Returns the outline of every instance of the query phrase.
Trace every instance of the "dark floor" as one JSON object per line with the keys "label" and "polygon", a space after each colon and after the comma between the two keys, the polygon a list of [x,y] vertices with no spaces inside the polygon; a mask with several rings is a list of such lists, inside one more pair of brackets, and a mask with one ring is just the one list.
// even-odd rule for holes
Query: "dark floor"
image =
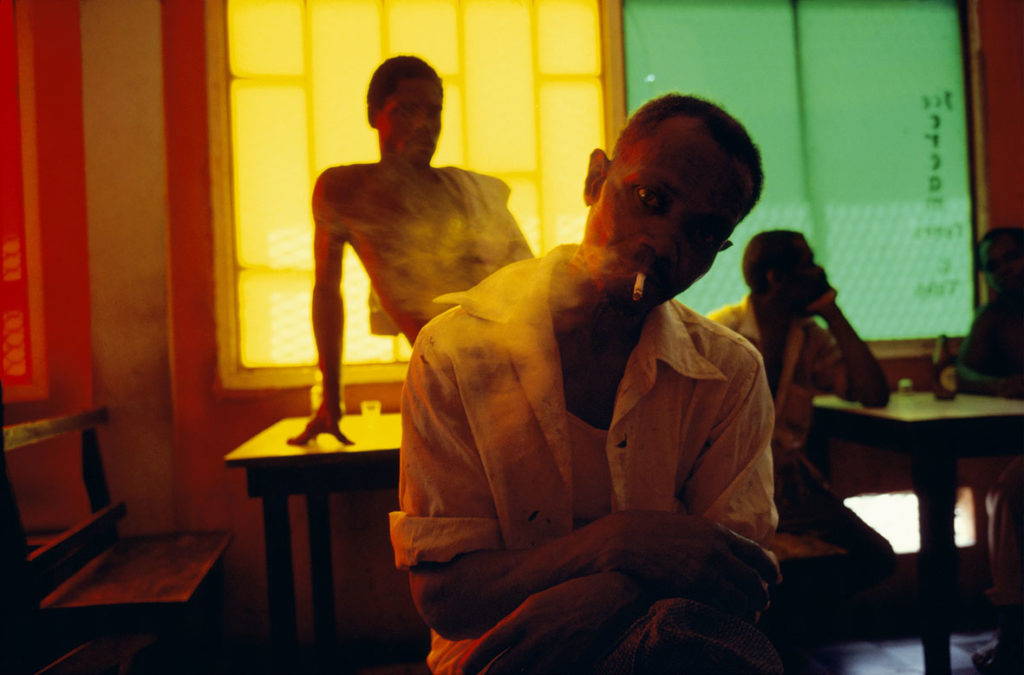
{"label": "dark floor", "polygon": [[[849,641],[828,643],[784,654],[787,673],[806,675],[914,675],[924,673],[923,653],[920,640],[912,638],[864,641]],[[971,661],[971,653],[994,639],[994,630],[965,633],[956,633],[951,636],[951,675],[978,675]]]}
{"label": "dark floor", "polygon": [[[786,672],[791,675],[915,675],[924,674],[923,653],[920,641],[914,638],[903,638],[868,641],[849,641],[833,643],[792,651],[783,655],[786,663]],[[951,638],[951,675],[978,675],[971,661],[971,653],[990,642],[994,636],[994,630],[968,633],[955,633]],[[428,672],[422,663],[407,663],[359,668],[355,675],[423,675]]]}

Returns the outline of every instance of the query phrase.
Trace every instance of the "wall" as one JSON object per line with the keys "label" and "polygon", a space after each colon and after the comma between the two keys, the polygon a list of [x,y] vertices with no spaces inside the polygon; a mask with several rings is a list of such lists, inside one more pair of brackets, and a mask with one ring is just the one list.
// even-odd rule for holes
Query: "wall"
{"label": "wall", "polygon": [[[4,406],[6,424],[85,409],[93,405],[92,384],[89,278],[87,244],[79,19],[78,4],[52,0],[39,0],[30,3],[18,2],[15,13],[23,151],[25,219],[38,223],[41,253],[44,336],[48,362],[47,398]],[[50,443],[30,462],[18,452],[9,456],[9,470],[16,487],[26,523],[45,528],[69,523],[88,505],[74,466],[76,449],[73,444]]]}
{"label": "wall", "polygon": [[1009,226],[1024,227],[1024,123],[1024,7],[1020,0],[977,0],[980,40],[980,85],[982,89],[980,122],[984,134],[983,155],[984,159],[983,170],[986,183],[987,220],[990,227]]}
{"label": "wall", "polygon": [[94,399],[109,408],[111,420],[104,437],[106,473],[117,497],[128,503],[128,513],[121,531],[166,530],[173,526],[172,491],[172,446],[166,258],[166,183],[161,90],[160,3],[131,0],[87,0],[81,3],[83,110],[93,357]]}

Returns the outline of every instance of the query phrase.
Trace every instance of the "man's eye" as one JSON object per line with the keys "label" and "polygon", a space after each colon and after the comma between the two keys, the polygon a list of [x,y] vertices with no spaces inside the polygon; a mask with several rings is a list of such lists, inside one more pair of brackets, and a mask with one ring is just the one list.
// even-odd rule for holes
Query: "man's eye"
{"label": "man's eye", "polygon": [[693,230],[697,240],[706,246],[715,248],[720,252],[725,250],[733,244],[720,230],[720,229],[710,225],[696,225]]}
{"label": "man's eye", "polygon": [[635,194],[637,198],[644,206],[653,211],[661,210],[663,204],[662,199],[658,193],[651,189],[643,186],[637,186],[635,189]]}

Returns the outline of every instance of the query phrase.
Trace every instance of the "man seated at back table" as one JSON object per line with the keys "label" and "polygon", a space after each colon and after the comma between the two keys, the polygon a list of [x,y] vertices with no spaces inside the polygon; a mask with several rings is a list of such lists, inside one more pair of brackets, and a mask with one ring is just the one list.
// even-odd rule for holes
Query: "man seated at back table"
{"label": "man seated at back table", "polygon": [[[708,315],[749,339],[762,353],[775,408],[775,426],[772,441],[776,503],[779,513],[778,533],[810,534],[846,550],[849,554],[841,571],[839,593],[848,595],[878,583],[894,570],[897,557],[888,541],[864,522],[829,489],[824,478],[807,456],[807,442],[813,419],[813,397],[818,394],[833,393],[868,406],[885,406],[890,395],[883,369],[837,305],[837,294],[802,234],[784,229],[755,233],[745,249],[742,262],[743,276],[751,292],[741,303],[722,308]],[[828,327],[819,326],[813,317],[822,316]]]}
{"label": "man seated at back table", "polygon": [[379,304],[412,344],[421,327],[447,306],[434,303],[435,296],[469,288],[495,270],[511,262],[533,256],[507,205],[509,187],[496,178],[452,167],[436,168],[430,165],[440,136],[443,89],[441,79],[431,66],[415,56],[395,56],[378,66],[367,89],[367,110],[370,126],[377,130],[380,153],[380,162],[329,167],[319,176],[313,193],[315,280],[312,303],[312,321],[323,381],[323,402],[302,433],[288,442],[301,446],[321,433],[329,433],[345,444],[350,442],[341,432],[341,358],[343,351],[344,308],[340,291],[344,246],[350,243],[363,263]]}
{"label": "man seated at back table", "polygon": [[761,193],[760,154],[741,125],[719,108],[698,98],[669,95],[648,103],[632,116],[609,159],[601,149],[592,152],[583,190],[588,212],[582,244],[559,247],[542,259],[513,263],[470,290],[444,298],[458,304],[422,329],[413,351],[403,395],[400,510],[391,514],[391,536],[398,567],[409,569],[413,599],[433,633],[428,664],[434,672],[779,672],[782,667],[771,644],[752,625],[765,606],[778,569],[765,551],[775,528],[770,447],[772,404],[760,357],[749,343],[672,299],[704,275]]}
{"label": "man seated at back table", "polygon": [[[976,247],[976,263],[996,297],[978,310],[957,357],[958,388],[963,392],[1024,399],[1024,228],[1002,227],[989,230]],[[983,673],[1024,673],[1024,511],[1024,457],[1018,456],[1012,460],[986,495],[988,553],[993,586],[986,592],[997,613],[998,631],[996,639],[971,655],[976,667]]]}

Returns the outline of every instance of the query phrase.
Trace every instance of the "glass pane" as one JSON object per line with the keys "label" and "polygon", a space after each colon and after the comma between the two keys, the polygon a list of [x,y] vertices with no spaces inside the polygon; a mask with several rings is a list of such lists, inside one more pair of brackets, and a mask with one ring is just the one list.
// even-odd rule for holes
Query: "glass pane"
{"label": "glass pane", "polygon": [[598,7],[594,0],[537,0],[537,10],[539,71],[545,74],[565,74],[600,75]]}
{"label": "glass pane", "polygon": [[588,83],[572,83],[562,82],[546,85],[541,88],[541,122],[543,185],[543,207],[544,221],[548,227],[547,235],[553,239],[544,241],[546,249],[564,243],[575,243],[581,241],[586,213],[582,195],[589,154],[601,145],[603,128],[600,84],[595,81]]}
{"label": "glass pane", "polygon": [[809,184],[816,210],[816,248],[843,299],[843,309],[857,328],[875,338],[929,337],[942,333],[961,335],[968,330],[973,305],[972,240],[964,93],[962,85],[959,18],[956,2],[919,2],[859,3],[848,0],[818,0],[798,4]]}
{"label": "glass pane", "polygon": [[345,316],[343,362],[347,364],[366,363],[386,363],[394,360],[394,338],[386,336],[377,336],[370,333],[368,301],[370,286],[368,277],[352,247],[346,246],[343,261],[343,297],[345,305]]}
{"label": "glass pane", "polygon": [[260,75],[301,75],[303,71],[302,20],[302,9],[301,0],[229,0],[227,17],[230,66],[233,74],[240,77],[248,77]]}
{"label": "glass pane", "polygon": [[377,138],[367,119],[366,93],[371,75],[381,60],[380,29],[380,11],[376,0],[309,0],[312,59],[312,79],[314,161],[317,174],[329,166],[340,164],[374,162],[379,157]]}
{"label": "glass pane", "polygon": [[714,100],[742,122],[760,148],[766,180],[760,203],[737,229],[732,238],[735,245],[721,255],[706,276],[680,298],[696,311],[707,312],[740,299],[747,291],[740,268],[743,246],[757,230],[784,228],[809,231],[809,209],[805,194],[793,19],[789,0],[723,3],[716,0],[669,2],[662,0],[627,0],[624,6],[624,27],[627,103],[630,112],[655,96],[675,91]]}
{"label": "glass pane", "polygon": [[524,3],[514,0],[467,0],[464,5],[465,52],[473,57],[467,60],[465,74],[468,167],[486,173],[496,173],[533,170],[536,165],[535,105],[533,83],[532,40],[529,7]]}
{"label": "glass pane", "polygon": [[242,364],[247,367],[315,365],[316,354],[311,325],[312,273],[298,273],[244,271],[239,275],[238,292]]}
{"label": "glass pane", "polygon": [[410,54],[419,56],[427,61],[443,76],[459,73],[458,43],[456,31],[455,0],[393,0],[387,3],[388,10],[389,50],[391,54]]}
{"label": "glass pane", "polygon": [[653,96],[673,90],[696,93],[720,103],[743,122],[761,148],[766,180],[761,202],[733,235],[735,246],[721,255],[707,277],[683,295],[684,302],[702,313],[739,300],[747,291],[739,269],[743,248],[750,236],[761,229],[793,229],[805,232],[842,296],[843,307],[862,336],[873,339],[927,337],[940,333],[963,334],[971,316],[971,228],[959,25],[955,0],[864,2],[849,0],[806,0],[796,3],[798,18],[787,0],[748,2],[629,0],[624,5],[627,99],[631,111]]}
{"label": "glass pane", "polygon": [[312,221],[309,204],[311,190],[307,149],[305,95],[300,87],[261,85],[236,80],[231,87],[235,185],[235,216],[238,262],[245,266],[261,266],[311,268],[311,241]]}
{"label": "glass pane", "polygon": [[510,188],[509,209],[515,218],[532,251],[536,255],[540,255],[543,250],[543,239],[539,214],[539,205],[538,188],[534,181],[522,178],[514,178],[502,177]]}

